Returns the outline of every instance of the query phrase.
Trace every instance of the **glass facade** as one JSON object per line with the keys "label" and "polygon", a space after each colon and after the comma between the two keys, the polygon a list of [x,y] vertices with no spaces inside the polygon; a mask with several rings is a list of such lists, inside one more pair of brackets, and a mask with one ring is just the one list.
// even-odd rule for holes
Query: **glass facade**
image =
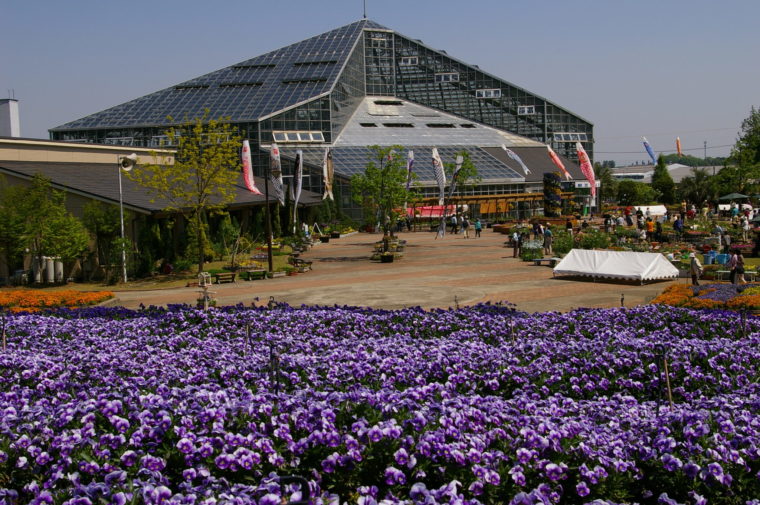
{"label": "glass facade", "polygon": [[[479,123],[550,145],[559,154],[576,161],[575,141],[581,141],[593,160],[593,124],[547,100],[414,40],[368,20],[356,22],[71,122],[50,130],[50,139],[120,145],[156,147],[167,146],[164,131],[172,124],[167,115],[177,119],[201,117],[207,109],[210,118],[227,117],[251,143],[256,174],[261,176],[269,162],[268,147],[275,135],[284,155],[294,155],[295,149],[304,148],[307,171],[313,172],[304,185],[308,189],[321,191],[321,162],[325,144],[334,144],[365,96],[387,97],[373,106],[376,113],[366,125],[381,129],[391,128],[410,134],[403,145],[415,149],[423,160],[431,146],[422,146],[407,123],[385,119],[382,112],[394,108],[392,97],[446,112],[475,123],[456,127],[479,128]],[[484,178],[483,190],[489,195],[498,190],[515,192],[511,186],[499,186],[498,181],[521,176],[490,156],[480,154],[477,145],[467,147]],[[346,178],[366,166],[367,146],[356,146],[335,156],[336,171]],[[452,123],[433,120],[426,126],[438,129],[455,127]],[[438,147],[442,152],[452,154],[462,147]],[[292,173],[291,164],[283,163],[285,176]],[[433,181],[426,172],[421,179]]]}
{"label": "glass facade", "polygon": [[[574,144],[555,141],[554,132],[583,133],[585,137],[584,147],[593,160],[593,125],[585,120],[538,96],[450,57],[444,53],[426,47],[418,42],[394,33],[393,40],[384,42],[386,46],[395,50],[394,66],[392,73],[378,62],[373,64],[367,63],[367,82],[378,82],[383,78],[396,75],[395,83],[391,84],[384,81],[381,87],[367,87],[367,94],[391,95],[403,98],[511,132],[544,143],[551,143],[553,150],[577,162],[577,156]],[[372,40],[379,44],[381,32],[366,30],[365,41]],[[387,61],[387,52],[382,52],[382,62]]]}

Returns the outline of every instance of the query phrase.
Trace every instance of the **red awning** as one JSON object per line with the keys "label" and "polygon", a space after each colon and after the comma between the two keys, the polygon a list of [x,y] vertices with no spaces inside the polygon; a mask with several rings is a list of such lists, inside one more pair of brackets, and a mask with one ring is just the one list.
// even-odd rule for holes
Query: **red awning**
{"label": "red awning", "polygon": [[[407,215],[410,217],[415,217],[423,219],[426,218],[440,218],[444,211],[444,206],[438,205],[433,206],[407,207]],[[445,206],[446,211],[446,215],[454,214],[455,210],[455,205]]]}

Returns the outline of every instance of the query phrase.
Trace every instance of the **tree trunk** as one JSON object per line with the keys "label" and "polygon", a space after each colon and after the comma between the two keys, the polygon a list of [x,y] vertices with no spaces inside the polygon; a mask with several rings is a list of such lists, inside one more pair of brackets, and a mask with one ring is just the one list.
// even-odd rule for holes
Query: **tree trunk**
{"label": "tree trunk", "polygon": [[200,211],[196,213],[195,218],[197,230],[196,229],[197,236],[198,258],[198,275],[203,271],[205,257],[205,243],[203,230],[202,225],[202,220]]}

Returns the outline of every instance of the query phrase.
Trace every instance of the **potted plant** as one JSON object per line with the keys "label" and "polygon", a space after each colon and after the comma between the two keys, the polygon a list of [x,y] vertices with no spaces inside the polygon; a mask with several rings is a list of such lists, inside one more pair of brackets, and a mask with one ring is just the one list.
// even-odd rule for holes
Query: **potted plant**
{"label": "potted plant", "polygon": [[380,262],[383,263],[390,263],[394,261],[394,253],[392,252],[385,252],[380,255]]}

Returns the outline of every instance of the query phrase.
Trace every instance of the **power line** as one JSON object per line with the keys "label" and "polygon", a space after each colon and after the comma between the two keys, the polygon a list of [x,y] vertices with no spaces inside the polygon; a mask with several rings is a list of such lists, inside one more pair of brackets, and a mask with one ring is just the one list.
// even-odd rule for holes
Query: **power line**
{"label": "power line", "polygon": [[[681,135],[688,133],[698,133],[719,131],[732,130],[736,130],[736,127],[732,127],[728,128],[720,128],[697,130],[679,131],[675,132],[655,133],[647,133],[646,136],[649,137]],[[596,137],[595,135],[595,140],[611,140],[631,138],[640,138],[642,135],[628,135],[626,136],[604,137]]]}
{"label": "power line", "polygon": [[[642,150],[640,151],[625,152],[617,151],[608,152],[602,151],[593,151],[597,154],[646,154],[646,152]],[[728,147],[732,147],[736,144],[729,144],[731,145],[708,146],[708,149],[715,149]],[[682,151],[694,151],[703,150],[703,147],[698,148],[682,149]]]}

